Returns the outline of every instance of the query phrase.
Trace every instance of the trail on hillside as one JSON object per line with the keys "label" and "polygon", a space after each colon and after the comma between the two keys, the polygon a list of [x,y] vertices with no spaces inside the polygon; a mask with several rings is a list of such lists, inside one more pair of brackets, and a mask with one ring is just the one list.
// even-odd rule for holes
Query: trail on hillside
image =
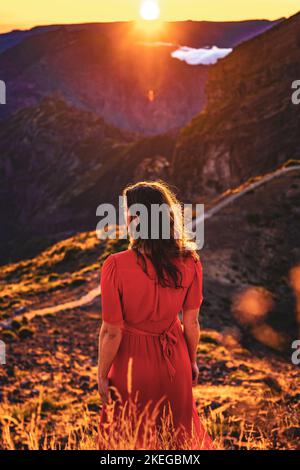
{"label": "trail on hillside", "polygon": [[[263,185],[272,180],[292,171],[300,171],[300,165],[294,165],[290,166],[285,166],[273,172],[260,177],[256,177],[254,182],[250,183],[248,182],[233,190],[230,190],[230,194],[225,193],[222,200],[216,204],[202,215],[196,218],[193,225],[196,226],[206,220],[209,219],[218,213],[227,206],[251,191]],[[98,297],[102,294],[99,286],[92,289],[87,293],[77,299],[50,307],[32,310],[15,316],[12,318],[15,320],[21,320],[24,316],[29,320],[36,316],[40,316],[58,313],[63,311],[85,306],[93,302]],[[8,327],[13,319],[8,319],[0,322],[0,327]]]}
{"label": "trail on hillside", "polygon": [[[29,320],[36,316],[41,316],[58,313],[62,311],[78,308],[89,304],[93,302],[96,298],[100,296],[101,292],[100,291],[100,285],[99,287],[94,288],[87,293],[77,299],[73,300],[53,306],[34,310],[27,312],[23,314],[19,314],[13,317],[13,320],[20,320],[24,317]],[[8,319],[0,323],[0,326],[5,327],[9,326],[12,320]]]}
{"label": "trail on hillside", "polygon": [[295,165],[288,167],[283,167],[279,169],[274,172],[267,174],[261,177],[257,177],[253,183],[246,183],[239,188],[234,190],[230,190],[231,194],[215,205],[210,209],[204,213],[204,217],[202,215],[195,219],[194,226],[196,226],[200,223],[210,218],[221,211],[222,209],[249,192],[263,185],[268,182],[285,174],[289,172],[294,171],[300,170],[300,165]]}

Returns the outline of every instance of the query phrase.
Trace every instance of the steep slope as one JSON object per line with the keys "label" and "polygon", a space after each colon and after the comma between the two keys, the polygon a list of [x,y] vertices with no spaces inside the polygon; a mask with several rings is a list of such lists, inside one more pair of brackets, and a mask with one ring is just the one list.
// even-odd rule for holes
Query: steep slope
{"label": "steep slope", "polygon": [[6,33],[0,34],[0,53],[1,53],[10,48],[20,43],[28,37],[40,34],[47,31],[58,28],[58,26],[38,26],[27,30],[13,30]]}
{"label": "steep slope", "polygon": [[[204,270],[204,301],[201,311],[201,324],[206,328],[229,333],[245,346],[251,347],[256,353],[265,351],[255,341],[278,352],[290,354],[292,341],[297,338],[297,331],[300,327],[299,307],[296,302],[299,281],[300,257],[299,241],[300,221],[299,217],[300,183],[300,169],[292,169],[244,194],[205,221],[205,244],[200,254]],[[127,249],[127,240],[111,240],[107,242],[97,239],[95,231],[81,233],[54,244],[34,258],[0,267],[0,309],[8,319],[28,313],[30,318],[41,309],[55,305],[58,310],[65,310],[64,305],[94,291],[99,285],[99,265],[109,253]],[[234,195],[243,191],[244,187],[232,189]],[[55,303],[51,302],[52,293],[57,290]],[[231,195],[225,194],[224,199]]]}
{"label": "steep slope", "polygon": [[133,23],[117,23],[65,26],[34,29],[26,35],[17,32],[0,38],[0,50],[2,41],[4,51],[1,55],[0,66],[0,77],[7,82],[7,105],[0,108],[0,118],[25,106],[36,105],[43,96],[59,91],[66,100],[71,104],[96,113],[110,123],[120,128],[151,134],[161,133],[184,125],[201,110],[205,102],[204,89],[208,66],[190,66],[171,57],[171,52],[177,48],[179,44],[197,47],[216,44],[220,47],[230,47],[271,27],[275,23],[263,21],[228,23],[190,22],[166,23],[156,32],[150,35]]}
{"label": "steep slope", "polygon": [[[202,310],[204,326],[223,330],[234,326],[239,330],[238,337],[243,332],[244,341],[249,345],[255,337],[262,343],[290,354],[291,343],[297,336],[300,326],[300,319],[297,304],[296,282],[292,282],[292,270],[300,266],[299,232],[300,228],[299,210],[300,190],[300,170],[293,170],[269,181],[232,202],[205,222],[205,244],[201,254],[205,276],[205,301]],[[235,194],[242,190],[242,186],[231,191]]]}
{"label": "steep slope", "polygon": [[199,194],[210,191],[214,193],[239,184],[251,176],[265,172],[277,166],[290,158],[299,158],[300,132],[300,108],[291,103],[292,82],[300,77],[300,14],[297,14],[260,36],[237,47],[232,54],[211,68],[206,89],[207,95],[207,108],[181,131],[177,144],[172,167],[175,180],[180,187],[184,184],[184,194]]}
{"label": "steep slope", "polygon": [[[290,280],[290,270],[300,265],[299,224],[300,171],[293,170],[269,181],[236,200],[207,221],[205,246],[201,253],[204,270],[204,303],[201,309],[201,335],[197,358],[200,372],[199,385],[193,389],[199,411],[207,415],[212,436],[217,439],[218,448],[233,449],[299,449],[299,367],[291,362],[291,342],[296,338],[297,330],[295,297]],[[0,369],[0,409],[2,420],[10,431],[2,434],[0,448],[10,449],[13,445],[21,449],[28,447],[27,435],[42,436],[51,434],[51,443],[45,438],[35,440],[43,443],[43,448],[68,448],[70,431],[80,437],[72,439],[72,448],[94,448],[100,405],[97,389],[97,337],[100,319],[99,278],[101,265],[109,254],[126,249],[127,240],[100,242],[94,232],[81,233],[53,245],[34,258],[0,267],[0,338],[6,342],[10,361]],[[84,304],[78,303],[79,299],[98,288],[98,294]],[[238,312],[234,310],[241,292],[247,293],[246,302],[240,302]],[[41,416],[34,420],[30,412],[41,410]],[[231,191],[235,194],[245,188],[236,188]],[[81,436],[91,436],[86,442]],[[249,290],[257,293],[249,297]],[[87,433],[86,423],[91,423]],[[49,315],[50,307],[56,307]]]}
{"label": "steep slope", "polygon": [[[129,182],[139,178],[155,176],[156,170],[161,176],[168,171],[169,164],[168,159],[172,153],[174,146],[174,136],[157,136],[145,141],[137,140],[137,136],[123,132],[107,124],[100,118],[92,113],[75,109],[56,97],[43,99],[39,106],[23,109],[10,117],[0,126],[0,216],[2,221],[0,234],[1,244],[0,257],[7,259],[13,253],[23,256],[26,250],[26,242],[33,246],[32,237],[51,236],[61,232],[92,228],[96,226],[96,208],[102,202],[116,202],[122,188]],[[17,241],[23,240],[21,244]]]}
{"label": "steep slope", "polygon": [[[35,449],[40,445],[44,449],[94,449],[101,405],[97,387],[97,339],[100,321],[100,301],[99,296],[90,303],[65,308],[65,302],[79,299],[83,293],[99,284],[100,265],[110,253],[126,248],[120,244],[99,242],[92,232],[79,234],[52,246],[35,258],[6,266],[0,267],[0,338],[6,342],[9,360],[0,370],[0,408],[1,424],[9,431],[1,433],[0,449]],[[260,348],[248,350],[231,328],[218,331],[202,328],[197,357],[200,372],[199,385],[192,390],[200,412],[207,418],[209,429],[219,449],[299,449],[299,374],[295,365],[269,350],[265,350],[262,356]],[[29,317],[25,313],[38,306],[59,307],[55,313]],[[3,319],[12,317],[16,310],[20,314],[8,327],[2,328]],[[200,321],[202,326],[208,310],[203,310]],[[124,450],[128,441],[128,440],[117,447]],[[219,317],[216,310],[215,321]]]}

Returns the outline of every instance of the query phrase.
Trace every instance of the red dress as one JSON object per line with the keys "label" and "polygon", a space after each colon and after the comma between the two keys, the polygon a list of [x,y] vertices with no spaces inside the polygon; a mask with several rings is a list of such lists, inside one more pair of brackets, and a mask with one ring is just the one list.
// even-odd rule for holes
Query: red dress
{"label": "red dress", "polygon": [[[192,378],[190,361],[187,347],[178,315],[182,309],[199,309],[202,302],[202,269],[200,261],[196,261],[190,256],[184,259],[177,259],[176,262],[181,271],[183,288],[162,287],[158,284],[155,270],[149,258],[145,257],[148,274],[144,272],[133,249],[109,256],[103,265],[101,279],[102,303],[102,318],[106,323],[122,326],[123,334],[120,346],[109,373],[109,383],[119,392],[123,405],[130,397],[134,397],[140,413],[150,404],[149,410],[156,412],[155,424],[158,428],[167,417],[166,413],[171,415],[174,428],[178,435],[178,446],[183,435],[191,437],[191,448],[212,449],[212,443],[199,419],[192,393]],[[100,423],[107,422],[106,408],[104,404]]]}

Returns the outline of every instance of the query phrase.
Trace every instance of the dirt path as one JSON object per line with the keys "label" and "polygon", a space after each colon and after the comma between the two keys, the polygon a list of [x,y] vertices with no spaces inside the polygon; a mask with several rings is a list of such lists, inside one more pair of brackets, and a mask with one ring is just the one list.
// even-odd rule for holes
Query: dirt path
{"label": "dirt path", "polygon": [[292,171],[300,171],[300,165],[295,165],[293,166],[280,168],[280,169],[268,174],[261,177],[257,178],[257,180],[250,184],[246,184],[240,187],[242,189],[236,189],[233,193],[226,197],[209,210],[205,212],[204,217],[202,215],[195,219],[194,226],[210,218],[221,211],[222,209],[230,204],[237,199],[243,196],[249,192],[263,185],[268,182],[285,174]]}
{"label": "dirt path", "polygon": [[[98,297],[100,296],[100,285],[82,296],[75,300],[71,300],[67,302],[57,305],[34,310],[21,314],[14,316],[13,320],[21,321],[24,317],[30,320],[34,317],[39,316],[58,313],[65,310],[69,310],[73,309],[90,304]],[[4,327],[8,327],[12,320],[8,319],[1,322],[0,326]]]}
{"label": "dirt path", "polygon": [[[199,216],[194,222],[194,226],[195,226],[212,217],[218,213],[224,208],[239,198],[240,198],[249,192],[272,180],[292,171],[300,171],[300,165],[295,165],[293,166],[285,167],[258,178],[252,183],[243,185],[228,196],[224,196],[224,199],[218,203],[212,208],[205,212],[204,216]],[[62,311],[76,308],[87,305],[94,301],[97,297],[101,295],[100,287],[97,287],[75,300],[71,300],[67,302],[51,307],[49,307],[33,310],[26,313],[16,315],[13,319],[15,320],[19,320],[25,317],[29,320],[36,316],[40,316],[57,313]],[[8,327],[12,321],[10,319],[0,322],[0,327]]]}

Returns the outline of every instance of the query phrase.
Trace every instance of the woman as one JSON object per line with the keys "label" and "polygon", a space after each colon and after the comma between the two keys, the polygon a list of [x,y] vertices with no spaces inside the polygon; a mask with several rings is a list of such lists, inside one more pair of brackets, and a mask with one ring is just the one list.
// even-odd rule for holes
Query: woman
{"label": "woman", "polygon": [[[192,393],[192,385],[197,385],[199,372],[196,360],[196,353],[199,336],[198,314],[202,299],[202,267],[194,246],[188,239],[183,229],[181,208],[173,192],[163,182],[142,182],[127,187],[123,192],[126,208],[126,221],[130,237],[130,249],[109,256],[103,264],[101,280],[103,321],[99,338],[99,360],[98,375],[99,391],[104,404],[100,424],[100,433],[112,433],[113,422],[118,422],[117,428],[121,433],[126,421],[135,420],[130,429],[136,431],[135,448],[166,446],[207,449],[212,447],[211,441],[199,419]],[[144,220],[141,213],[131,211],[138,204],[146,208],[147,236],[137,236]],[[169,209],[163,212],[157,224],[150,209],[159,206]],[[162,236],[167,222],[169,223],[169,237]],[[178,315],[181,311],[183,320],[183,330]],[[113,414],[107,410],[113,403]],[[158,227],[158,236],[153,234]]]}

